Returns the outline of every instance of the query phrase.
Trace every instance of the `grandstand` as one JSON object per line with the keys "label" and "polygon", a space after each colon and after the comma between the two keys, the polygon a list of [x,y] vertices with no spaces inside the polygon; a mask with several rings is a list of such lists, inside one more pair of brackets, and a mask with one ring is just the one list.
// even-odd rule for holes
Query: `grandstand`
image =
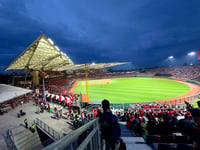
{"label": "grandstand", "polygon": [[[24,70],[32,74],[32,79],[28,82],[32,84],[30,87],[25,79],[19,86],[24,85],[34,91],[19,100],[15,97],[7,99],[0,104],[1,110],[14,102],[18,105],[11,105],[15,108],[1,114],[1,119],[6,121],[0,125],[5,140],[0,140],[5,149],[29,149],[76,149],[100,149],[105,146],[101,144],[99,123],[97,117],[97,112],[103,110],[99,105],[102,99],[97,103],[89,103],[86,101],[83,93],[74,93],[72,89],[74,88],[77,81],[108,79],[141,77],[156,78],[163,78],[171,81],[182,82],[194,85],[195,89],[195,93],[184,95],[180,98],[171,97],[170,99],[142,102],[135,101],[129,102],[111,103],[111,107],[112,113],[118,117],[122,131],[122,138],[126,143],[128,149],[134,148],[147,150],[150,149],[162,149],[166,148],[170,149],[199,149],[200,139],[200,134],[199,130],[200,124],[194,119],[198,119],[186,107],[185,101],[192,104],[199,100],[199,96],[200,90],[199,86],[200,70],[200,65],[193,66],[167,67],[154,68],[150,69],[145,72],[110,72],[103,68],[123,64],[125,63],[80,64],[75,66],[71,59],[60,51],[50,42],[46,36],[42,34],[13,62],[8,66],[6,70]],[[37,130],[33,135],[35,140],[30,140],[22,137],[27,137],[31,138],[30,132],[20,125],[25,117],[20,114],[22,109],[26,112],[28,120],[32,123],[36,124]],[[38,56],[43,52],[52,54],[45,55],[42,61]],[[70,74],[66,73],[65,70],[71,70]],[[41,48],[45,48],[44,52]],[[15,82],[20,84],[20,81]]]}

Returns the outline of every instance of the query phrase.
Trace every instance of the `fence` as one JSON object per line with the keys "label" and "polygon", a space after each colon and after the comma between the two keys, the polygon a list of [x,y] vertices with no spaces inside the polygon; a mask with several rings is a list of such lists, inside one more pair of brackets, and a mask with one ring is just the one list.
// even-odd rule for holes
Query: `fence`
{"label": "fence", "polygon": [[191,101],[195,100],[199,98],[200,93],[186,97],[177,99],[167,100],[158,101],[160,100],[157,101],[153,101],[159,104],[184,104],[185,101],[189,102],[193,102]]}
{"label": "fence", "polygon": [[42,121],[39,119],[37,117],[35,122],[37,125],[38,126],[42,129],[55,140],[59,140],[60,138],[60,134],[57,132],[52,128]]}
{"label": "fence", "polygon": [[11,130],[7,130],[7,131],[4,135],[4,137],[8,147],[8,150],[17,150],[16,146],[14,142],[13,135]]}
{"label": "fence", "polygon": [[[144,102],[141,104],[150,103],[165,104],[185,105],[184,103],[185,101],[190,102],[190,103],[199,98],[200,94],[200,93],[186,97],[177,99],[167,100],[156,100],[148,102]],[[110,104],[111,108],[114,107],[116,109],[126,109],[132,107],[132,105],[138,104],[140,103],[114,103]]]}
{"label": "fence", "polygon": [[100,133],[98,118],[89,122],[83,126],[73,131],[68,135],[65,136],[59,140],[44,148],[44,150],[62,150],[64,149],[69,150],[67,149],[74,150],[101,150]]}

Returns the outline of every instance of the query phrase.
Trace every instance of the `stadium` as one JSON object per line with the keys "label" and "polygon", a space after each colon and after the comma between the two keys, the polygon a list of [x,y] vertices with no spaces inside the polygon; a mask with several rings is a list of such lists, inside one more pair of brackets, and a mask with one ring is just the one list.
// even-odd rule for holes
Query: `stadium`
{"label": "stadium", "polygon": [[[160,67],[141,69],[137,69],[129,71],[109,71],[108,67],[126,64],[126,62],[118,62],[95,64],[81,64],[75,65],[72,60],[57,47],[53,44],[52,40],[49,39],[42,33],[29,47],[6,68],[7,71],[23,70],[27,73],[23,76],[16,75],[12,77],[12,86],[8,87],[2,84],[1,88],[5,93],[2,97],[0,109],[2,120],[15,120],[17,122],[23,122],[24,115],[27,115],[29,121],[37,126],[36,133],[34,129],[35,144],[28,141],[28,135],[32,136],[25,130],[23,125],[17,127],[13,125],[6,129],[7,124],[2,124],[1,128],[6,140],[3,144],[8,149],[22,149],[23,145],[26,149],[101,149],[100,138],[97,111],[102,111],[101,105],[101,101],[105,99],[109,100],[112,113],[116,115],[121,123],[121,128],[127,131],[121,134],[129,150],[134,143],[139,143],[136,147],[144,149],[161,149],[163,146],[168,147],[172,146],[180,148],[181,146],[198,147],[199,130],[197,124],[194,128],[184,126],[184,122],[177,124],[175,119],[183,117],[191,121],[192,113],[186,109],[190,104],[192,108],[197,106],[196,102],[199,101],[200,87],[200,65],[194,65],[174,67]],[[145,125],[145,127],[136,128],[132,123],[138,118],[147,118],[148,121],[141,120]],[[9,88],[14,94],[10,95]],[[158,127],[157,132],[152,128]],[[154,125],[152,120],[157,121]],[[95,143],[99,147],[94,147]],[[125,134],[128,131],[129,135]],[[151,127],[152,123],[154,127]]]}

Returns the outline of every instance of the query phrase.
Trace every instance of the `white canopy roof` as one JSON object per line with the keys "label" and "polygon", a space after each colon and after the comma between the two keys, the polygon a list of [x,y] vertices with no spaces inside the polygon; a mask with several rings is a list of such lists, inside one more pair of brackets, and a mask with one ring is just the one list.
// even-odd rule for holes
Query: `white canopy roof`
{"label": "white canopy roof", "polygon": [[51,70],[56,67],[60,67],[66,65],[73,65],[73,63],[71,59],[56,46],[54,44],[52,40],[47,38],[44,34],[41,34],[29,47],[25,49],[23,53],[14,60],[6,69],[7,70],[30,70],[28,69],[37,70]]}
{"label": "white canopy roof", "polygon": [[[5,69],[8,70],[33,70],[54,71],[75,70],[76,70],[85,68],[85,64],[80,64],[74,65],[74,64],[71,59],[56,46],[54,44],[52,40],[47,38],[44,34],[41,34],[33,43],[22,52],[20,56],[19,56]],[[99,69],[107,67],[115,66],[119,65],[126,64],[126,62],[118,62],[114,63],[101,63],[97,64],[93,63],[91,64],[86,64],[87,68],[90,69]]]}
{"label": "white canopy roof", "polygon": [[0,84],[0,103],[2,103],[10,100],[21,96],[26,94],[32,92],[32,90],[30,90],[18,87],[8,85],[4,84]]}
{"label": "white canopy roof", "polygon": [[126,62],[116,62],[114,63],[99,63],[95,64],[97,63],[88,64],[84,64],[70,65],[63,66],[58,68],[55,68],[52,70],[57,71],[72,70],[77,70],[82,69],[84,70],[86,66],[87,68],[88,69],[100,69],[113,66],[122,65],[128,63]]}

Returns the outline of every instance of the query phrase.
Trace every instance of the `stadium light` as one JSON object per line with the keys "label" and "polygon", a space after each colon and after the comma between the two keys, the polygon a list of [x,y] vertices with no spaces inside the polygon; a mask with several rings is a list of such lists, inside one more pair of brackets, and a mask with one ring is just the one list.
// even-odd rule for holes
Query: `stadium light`
{"label": "stadium light", "polygon": [[191,56],[195,55],[196,54],[193,50],[192,52],[189,52],[188,55]]}
{"label": "stadium light", "polygon": [[174,57],[173,56],[169,56],[168,59],[173,59]]}
{"label": "stadium light", "polygon": [[49,37],[48,40],[53,46],[54,44],[54,43]]}
{"label": "stadium light", "polygon": [[61,50],[60,53],[61,55],[65,55],[64,54]]}
{"label": "stadium light", "polygon": [[59,47],[57,46],[54,47],[59,51],[60,51]]}
{"label": "stadium light", "polygon": [[92,62],[92,65],[95,65],[95,62]]}

